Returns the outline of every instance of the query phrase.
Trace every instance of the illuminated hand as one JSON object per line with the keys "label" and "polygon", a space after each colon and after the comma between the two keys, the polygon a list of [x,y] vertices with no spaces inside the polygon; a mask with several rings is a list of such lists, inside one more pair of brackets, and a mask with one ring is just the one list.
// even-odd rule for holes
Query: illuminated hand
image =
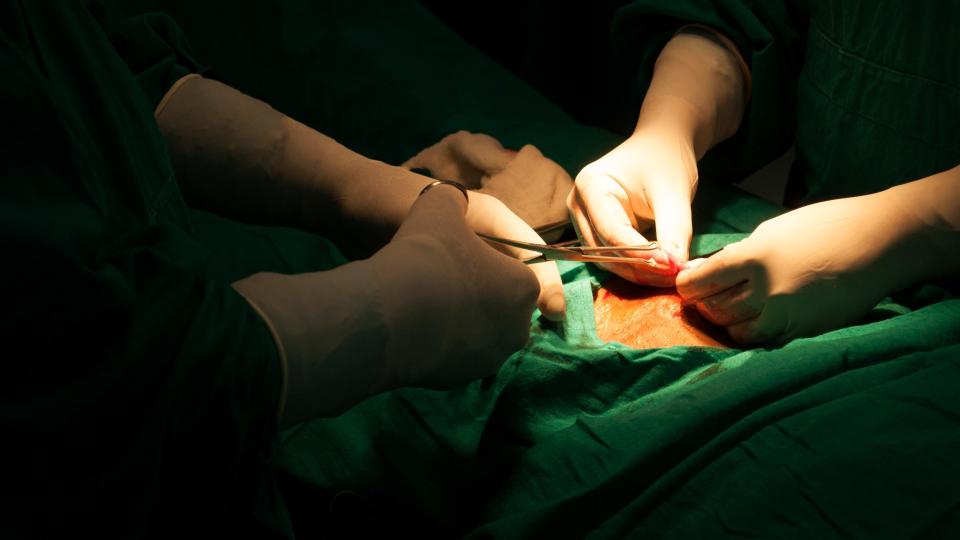
{"label": "illuminated hand", "polygon": [[[476,232],[499,237],[540,244],[544,241],[531,227],[510,210],[499,200],[491,196],[471,191],[467,215],[467,224]],[[543,315],[552,320],[559,320],[563,318],[565,310],[565,304],[561,279],[555,262],[544,262],[527,266],[536,275],[540,288],[537,304]],[[525,258],[536,254],[531,252],[500,246],[495,246],[514,257]]]}
{"label": "illuminated hand", "polygon": [[648,241],[642,233],[654,225],[661,250],[654,252],[624,252],[626,256],[651,258],[653,265],[625,264],[601,264],[604,268],[638,284],[667,287],[673,286],[678,267],[687,261],[692,229],[690,207],[697,180],[696,158],[688,138],[673,136],[666,129],[653,132],[639,132],[598,160],[586,166],[576,178],[575,188],[568,197],[567,204],[579,236],[586,245],[605,246],[642,244]]}
{"label": "illuminated hand", "polygon": [[725,326],[733,339],[747,345],[775,342],[782,343],[797,337],[817,334],[855,322],[885,296],[911,282],[909,265],[921,262],[911,250],[917,248],[909,214],[902,211],[901,206],[890,200],[889,191],[865,196],[828,201],[803,207],[764,222],[747,238],[726,248],[708,259],[695,259],[677,277],[677,288],[684,300],[695,304],[699,312],[714,323]]}

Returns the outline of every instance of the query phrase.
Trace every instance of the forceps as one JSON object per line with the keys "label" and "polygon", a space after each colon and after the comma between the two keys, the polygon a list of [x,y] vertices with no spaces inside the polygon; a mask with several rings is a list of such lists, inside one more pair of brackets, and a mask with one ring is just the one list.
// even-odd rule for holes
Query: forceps
{"label": "forceps", "polygon": [[539,255],[525,259],[520,260],[526,264],[531,264],[555,260],[562,260],[584,262],[598,262],[640,264],[656,267],[660,266],[653,258],[629,257],[616,255],[617,252],[628,251],[654,251],[660,248],[658,243],[654,241],[639,245],[621,246],[580,246],[578,240],[546,245],[508,239],[477,233],[482,238],[488,241],[539,253]]}

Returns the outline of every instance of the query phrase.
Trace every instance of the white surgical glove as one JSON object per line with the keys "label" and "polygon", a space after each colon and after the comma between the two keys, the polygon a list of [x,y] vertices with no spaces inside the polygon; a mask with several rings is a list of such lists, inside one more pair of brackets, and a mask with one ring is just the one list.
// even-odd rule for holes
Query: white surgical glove
{"label": "white surgical glove", "polygon": [[[179,80],[159,105],[156,115],[175,166],[178,181],[189,205],[246,221],[297,227],[327,235],[351,258],[364,258],[389,240],[406,217],[420,190],[432,180],[403,169],[358,155],[328,137],[284,115],[264,103],[216,81],[190,75]],[[488,195],[472,192],[466,220],[475,232],[541,244],[541,237],[503,203]],[[466,153],[475,161],[440,158],[435,164],[464,165],[463,171],[496,170],[501,165],[507,168],[500,173],[515,170],[516,156],[490,137],[468,134],[449,138],[457,155],[465,155],[463,145],[478,150]],[[546,318],[561,320],[565,309],[561,279],[556,264],[549,262],[529,266],[542,285],[538,305]],[[556,164],[540,156],[543,184]],[[443,169],[441,173],[454,179],[467,173]],[[437,145],[437,149],[447,151],[452,145]]]}
{"label": "white surgical glove", "polygon": [[370,395],[401,386],[449,388],[495,373],[506,358],[526,342],[538,291],[537,278],[524,264],[491,248],[470,229],[464,216],[465,202],[460,192],[448,186],[436,186],[417,200],[392,241],[369,259],[350,263],[330,271],[293,275],[259,273],[233,283],[270,326],[284,362],[286,387],[282,419],[285,426],[310,417],[337,414]]}
{"label": "white surgical glove", "polygon": [[726,327],[733,339],[748,346],[769,342],[782,343],[797,337],[817,334],[855,322],[886,296],[914,283],[960,270],[960,167],[947,172],[871,195],[827,201],[803,207],[764,222],[748,238],[731,245],[710,258],[694,260],[677,277],[677,289],[686,302],[695,303],[699,312],[715,323]]}
{"label": "white surgical glove", "polygon": [[643,233],[654,225],[660,250],[654,252],[630,251],[623,254],[634,257],[649,257],[650,265],[601,265],[628,280],[645,285],[672,286],[677,270],[687,261],[692,230],[690,207],[698,181],[697,160],[715,144],[731,136],[739,126],[748,94],[749,75],[731,43],[715,33],[702,29],[690,29],[691,33],[680,33],[669,42],[657,59],[653,78],[644,100],[634,133],[626,141],[598,160],[585,167],[577,176],[574,190],[567,199],[567,206],[581,239],[588,245],[611,246],[647,243]]}
{"label": "white surgical glove", "polygon": [[661,250],[652,252],[640,251],[623,252],[627,256],[647,258],[651,265],[629,264],[600,264],[605,268],[635,283],[664,287],[673,286],[678,266],[687,260],[692,231],[691,204],[697,181],[696,158],[692,148],[683,137],[672,137],[666,130],[655,132],[640,132],[598,160],[585,167],[576,178],[576,187],[568,197],[568,208],[579,235],[586,245],[596,246],[637,245],[649,241],[642,233],[654,224]]}
{"label": "white surgical glove", "polygon": [[574,184],[564,169],[541,153],[534,145],[526,144],[518,152],[504,148],[499,141],[489,135],[459,131],[445,137],[437,143],[423,150],[402,165],[407,168],[426,168],[437,178],[455,180],[474,190],[497,198],[548,241],[556,241],[562,236],[568,222],[565,198]]}

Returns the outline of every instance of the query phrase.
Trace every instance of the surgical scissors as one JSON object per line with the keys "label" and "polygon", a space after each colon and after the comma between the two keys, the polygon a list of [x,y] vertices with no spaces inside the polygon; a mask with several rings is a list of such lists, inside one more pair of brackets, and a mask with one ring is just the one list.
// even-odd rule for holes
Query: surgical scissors
{"label": "surgical scissors", "polygon": [[653,257],[648,258],[611,255],[605,255],[625,251],[654,251],[660,248],[658,243],[654,241],[640,245],[618,246],[580,246],[578,240],[551,244],[538,244],[508,239],[477,233],[482,238],[488,241],[538,253],[540,255],[520,260],[526,264],[531,264],[554,260],[562,260],[584,262],[596,262],[642,264],[655,267],[659,266]]}

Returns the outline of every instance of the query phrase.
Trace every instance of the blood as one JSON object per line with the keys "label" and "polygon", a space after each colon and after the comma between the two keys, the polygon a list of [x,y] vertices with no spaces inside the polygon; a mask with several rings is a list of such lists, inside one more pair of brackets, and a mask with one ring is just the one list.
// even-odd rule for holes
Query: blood
{"label": "blood", "polygon": [[604,341],[616,341],[635,348],[658,348],[680,345],[731,348],[732,343],[724,330],[706,320],[691,306],[685,306],[675,289],[644,287],[629,282],[620,278],[612,277],[597,292],[594,304],[597,334]]}

